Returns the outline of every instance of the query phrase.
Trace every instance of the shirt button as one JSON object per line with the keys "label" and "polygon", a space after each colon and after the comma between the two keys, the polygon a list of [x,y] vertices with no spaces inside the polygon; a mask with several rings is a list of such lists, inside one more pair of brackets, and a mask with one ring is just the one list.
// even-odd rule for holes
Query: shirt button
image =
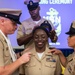
{"label": "shirt button", "polygon": [[38,69],[41,70],[41,68]]}
{"label": "shirt button", "polygon": [[7,46],[6,48],[7,52],[9,48]]}

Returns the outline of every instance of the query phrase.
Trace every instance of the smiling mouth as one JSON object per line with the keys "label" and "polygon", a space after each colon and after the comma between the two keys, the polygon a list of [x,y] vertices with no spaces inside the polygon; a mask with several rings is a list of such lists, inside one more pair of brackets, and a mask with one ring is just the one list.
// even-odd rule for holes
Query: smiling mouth
{"label": "smiling mouth", "polygon": [[38,42],[39,47],[40,46],[44,44],[42,42]]}

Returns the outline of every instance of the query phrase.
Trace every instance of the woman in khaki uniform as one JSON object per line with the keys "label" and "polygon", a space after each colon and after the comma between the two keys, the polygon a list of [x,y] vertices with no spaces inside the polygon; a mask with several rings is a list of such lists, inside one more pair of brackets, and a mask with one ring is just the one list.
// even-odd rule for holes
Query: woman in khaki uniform
{"label": "woman in khaki uniform", "polygon": [[63,54],[60,50],[56,50],[56,49],[50,51],[50,52],[54,52],[54,54],[58,54],[60,58],[62,64],[65,68],[65,70],[64,75],[75,75],[75,22],[74,20],[71,24],[70,29],[66,34],[68,34],[69,35],[67,41],[68,39],[68,46],[74,49],[74,52],[71,54],[66,58],[65,58]]}
{"label": "woman in khaki uniform", "polygon": [[9,39],[8,40],[8,36],[9,34],[13,34],[17,28],[17,24],[21,24],[19,20],[21,12],[21,10],[11,9],[0,9],[0,75],[19,75],[18,71],[16,71],[20,65],[21,65],[29,61],[30,55],[30,53],[27,53],[23,55],[18,59],[17,59],[16,55],[13,50]]}
{"label": "woman in khaki uniform", "polygon": [[59,59],[58,55],[53,55],[52,53],[48,53],[49,49],[47,39],[48,41],[48,38],[49,34],[47,33],[49,33],[46,28],[45,28],[41,26],[37,27],[33,30],[33,34],[34,46],[29,50],[24,52],[31,52],[32,53],[30,61],[22,66],[22,68],[20,72],[21,75],[60,75],[61,73],[61,68]]}

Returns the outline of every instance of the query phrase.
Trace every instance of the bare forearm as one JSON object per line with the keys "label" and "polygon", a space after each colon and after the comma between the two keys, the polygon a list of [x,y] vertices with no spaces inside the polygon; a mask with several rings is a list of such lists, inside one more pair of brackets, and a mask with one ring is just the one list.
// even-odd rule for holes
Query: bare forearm
{"label": "bare forearm", "polygon": [[21,64],[20,60],[18,60],[13,63],[9,65],[2,67],[0,67],[0,75],[11,75],[17,68],[18,70],[18,68],[22,63]]}
{"label": "bare forearm", "polygon": [[59,56],[61,63],[65,68],[67,61],[66,57],[62,54],[59,54]]}
{"label": "bare forearm", "polygon": [[18,39],[17,40],[19,46],[20,44],[20,46],[25,44],[25,46],[28,42],[29,44],[29,42],[32,38],[32,34],[28,34],[30,35],[26,35]]}

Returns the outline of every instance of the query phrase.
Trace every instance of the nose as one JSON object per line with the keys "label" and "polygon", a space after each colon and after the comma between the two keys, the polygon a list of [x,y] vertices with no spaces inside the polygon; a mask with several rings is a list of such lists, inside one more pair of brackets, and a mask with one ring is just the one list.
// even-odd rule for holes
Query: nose
{"label": "nose", "polygon": [[40,41],[43,39],[40,37],[37,39]]}
{"label": "nose", "polygon": [[67,39],[68,41],[70,37],[68,35]]}
{"label": "nose", "polygon": [[31,10],[30,13],[33,13],[34,11],[35,10]]}

